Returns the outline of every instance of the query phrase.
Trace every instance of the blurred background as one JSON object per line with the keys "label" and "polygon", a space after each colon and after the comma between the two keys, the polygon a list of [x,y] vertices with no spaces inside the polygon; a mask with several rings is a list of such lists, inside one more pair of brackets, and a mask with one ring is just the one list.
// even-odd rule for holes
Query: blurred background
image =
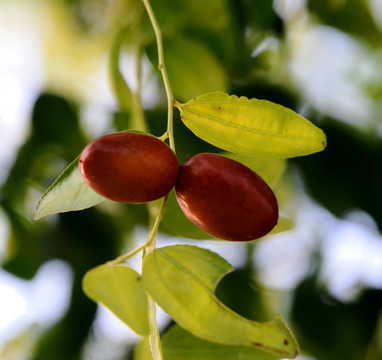
{"label": "blurred background", "polygon": [[[236,269],[218,285],[217,296],[234,310],[251,319],[265,321],[280,312],[293,330],[301,346],[301,360],[382,360],[382,165],[382,0],[185,0],[151,0],[163,31],[167,66],[175,97],[181,102],[209,91],[221,90],[234,94],[274,101],[297,111],[323,129],[327,135],[328,145],[324,152],[287,161],[284,172],[274,188],[279,200],[281,213],[294,223],[286,231],[268,236],[254,244],[236,244],[205,239],[196,231],[172,230],[175,221],[168,215],[158,241],[159,246],[169,243],[191,243],[210,248],[225,257]],[[43,192],[91,139],[106,133],[131,128],[134,120],[129,109],[117,102],[110,81],[110,54],[117,34],[123,28],[127,28],[118,64],[131,89],[141,92],[143,108],[152,133],[160,137],[166,128],[166,102],[162,82],[158,73],[154,36],[141,2],[136,0],[0,0],[0,360],[74,360],[79,359],[114,360],[131,359],[134,345],[139,339],[107,310],[88,300],[81,290],[81,278],[90,268],[114,258],[141,243],[147,234],[147,211],[144,205],[130,206],[105,202],[89,210],[52,215],[35,222],[34,209]],[[179,162],[184,162],[187,155],[216,150],[198,139],[183,126],[176,111],[175,118],[175,137]],[[159,311],[161,330],[169,324],[169,318]],[[139,269],[139,255],[131,265]]]}

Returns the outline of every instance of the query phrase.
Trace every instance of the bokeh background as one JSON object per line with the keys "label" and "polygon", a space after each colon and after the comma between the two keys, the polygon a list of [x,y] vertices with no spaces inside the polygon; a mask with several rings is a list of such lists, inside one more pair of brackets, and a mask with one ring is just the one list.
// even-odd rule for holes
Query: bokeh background
{"label": "bokeh background", "polygon": [[[282,213],[293,221],[293,228],[250,245],[207,240],[193,240],[171,236],[171,226],[163,229],[158,241],[160,246],[169,243],[192,243],[212,249],[230,261],[236,270],[224,278],[217,290],[217,295],[234,310],[254,320],[269,320],[277,313],[282,314],[298,338],[302,351],[301,360],[373,360],[382,359],[382,150],[382,0],[185,0],[151,0],[164,34],[166,57],[175,96],[181,102],[207,91],[222,90],[233,94],[271,100],[298,111],[324,130],[328,139],[328,148],[320,153],[290,160],[276,190]],[[85,359],[108,360],[131,359],[134,345],[139,339],[107,310],[86,298],[81,289],[81,280],[86,271],[142,243],[147,233],[147,211],[145,206],[130,206],[106,202],[88,210],[49,216],[39,221],[34,220],[34,209],[42,193],[90,140],[106,133],[129,128],[132,122],[129,111],[118,104],[110,84],[109,61],[113,40],[122,27],[130,28],[121,52],[120,67],[130,87],[139,91],[151,131],[159,137],[166,127],[166,102],[162,83],[157,70],[154,38],[140,0],[0,0],[0,360],[68,360]],[[180,163],[187,155],[216,150],[194,137],[181,123],[177,112],[174,117],[176,142]],[[167,315],[159,311],[161,330],[170,323]],[[137,42],[143,55],[141,62],[136,61]],[[130,265],[139,269],[139,258]],[[137,85],[137,70],[143,80]]]}

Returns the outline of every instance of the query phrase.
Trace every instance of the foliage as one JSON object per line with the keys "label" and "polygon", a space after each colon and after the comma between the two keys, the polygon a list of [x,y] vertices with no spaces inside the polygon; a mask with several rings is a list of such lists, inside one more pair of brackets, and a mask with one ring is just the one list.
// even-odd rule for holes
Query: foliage
{"label": "foliage", "polygon": [[[148,337],[151,351],[156,360],[163,357],[156,327],[149,319],[154,316],[146,299],[150,302],[151,298],[159,305],[183,328],[198,337],[211,342],[235,346],[248,346],[283,357],[294,358],[298,353],[298,346],[292,334],[280,317],[269,323],[258,323],[249,321],[222,305],[213,294],[216,283],[231,267],[215,254],[196,248],[181,246],[155,249],[155,238],[159,224],[164,214],[168,195],[162,202],[147,239],[143,253],[142,284],[139,275],[129,267],[116,265],[104,265],[89,271],[84,278],[84,290],[90,298],[107,306],[130,327],[139,334]],[[167,130],[162,138],[169,138],[171,148],[175,151],[173,128],[173,104],[179,108],[183,122],[201,139],[222,149],[247,156],[259,156],[290,157],[309,154],[323,149],[326,145],[325,134],[311,123],[287,108],[264,100],[241,98],[218,92],[201,95],[184,104],[178,103],[173,97],[171,86],[178,77],[189,69],[198,72],[202,79],[195,87],[191,79],[183,78],[183,82],[189,86],[190,93],[183,93],[185,97],[210,87],[225,88],[219,81],[224,76],[212,73],[210,84],[202,83],[207,77],[190,63],[180,60],[181,67],[177,66],[174,54],[181,53],[188,59],[194,51],[198,56],[199,63],[208,68],[218,69],[213,62],[203,55],[203,50],[196,45],[191,46],[191,53],[187,54],[188,44],[181,43],[169,50],[167,59],[175,59],[165,62],[161,31],[149,2],[143,1],[155,32],[158,50],[159,68],[163,77],[168,101],[168,117]],[[52,212],[79,210],[95,205],[101,201],[79,178],[76,159],[45,193],[39,203],[36,214],[37,219]],[[112,76],[114,88],[122,108],[127,108],[132,99],[118,67],[118,49],[121,42],[121,32],[112,51]],[[113,262],[118,263],[128,258],[129,254]],[[136,108],[130,106],[135,117]],[[170,70],[168,76],[166,64]],[[143,124],[144,117],[140,116]]]}
{"label": "foliage", "polygon": [[306,155],[323,150],[326,146],[326,138],[323,132],[311,123],[292,111],[277,104],[264,100],[253,99],[249,100],[244,97],[228,96],[223,93],[212,93],[197,97],[183,105],[178,104],[183,122],[200,138],[218,147],[231,152],[251,156],[257,155],[264,156],[272,156],[280,158]]}
{"label": "foliage", "polygon": [[[3,267],[22,277],[30,279],[45,260],[58,257],[68,261],[75,270],[73,297],[68,314],[39,340],[33,359],[80,359],[83,345],[94,317],[95,304],[84,297],[81,290],[93,301],[103,304],[143,339],[135,348],[134,359],[176,359],[185,358],[266,360],[297,357],[299,349],[298,340],[303,351],[325,360],[338,358],[345,354],[349,360],[363,356],[375,329],[380,308],[375,301],[381,295],[371,292],[363,301],[368,308],[366,320],[354,315],[362,306],[340,307],[339,313],[324,302],[312,278],[298,288],[290,317],[286,320],[266,309],[261,296],[248,289],[255,271],[247,262],[245,269],[235,269],[222,257],[201,247],[185,245],[182,238],[202,240],[212,238],[192,224],[179,209],[173,191],[162,200],[143,205],[120,205],[104,199],[88,187],[78,172],[78,155],[89,141],[80,128],[77,107],[62,97],[43,94],[36,102],[30,139],[24,145],[2,191],[8,196],[1,199],[1,206],[10,221],[15,248]],[[245,164],[259,173],[276,192],[281,191],[288,161],[299,168],[314,196],[337,214],[356,204],[378,217],[381,212],[378,180],[381,174],[373,165],[380,151],[380,140],[369,141],[326,117],[318,126],[317,114],[312,111],[311,122],[297,113],[298,105],[303,97],[292,86],[280,61],[283,55],[282,46],[274,52],[268,50],[255,57],[251,56],[252,49],[271,36],[284,44],[282,20],[271,7],[260,2],[232,1],[151,1],[152,9],[147,1],[115,1],[108,25],[113,31],[108,35],[110,83],[119,108],[114,115],[123,125],[110,124],[109,131],[133,130],[152,134],[169,143],[181,162],[188,156],[202,152],[221,153]],[[144,86],[141,70],[138,65],[136,89],[126,81],[121,66],[121,58],[126,51],[135,55],[139,64],[149,58],[153,78],[157,76],[164,101],[149,109],[144,109],[140,95]],[[369,16],[360,0],[355,2],[364,20],[362,29],[346,20],[355,13],[348,6],[344,12],[338,26],[359,36],[372,35],[373,45],[378,41],[379,30],[370,25]],[[39,220],[31,226],[13,204],[27,203],[28,195],[21,192],[26,177],[40,191],[47,188],[40,199],[34,215]],[[351,323],[340,327],[356,340],[362,340],[356,353],[344,351],[348,340],[324,329],[337,320]],[[308,9],[329,24],[337,24],[327,2],[311,1]],[[159,334],[155,320],[155,302],[177,323]],[[85,32],[96,27],[94,20],[83,21],[81,7],[86,1],[72,1],[71,8]],[[138,225],[147,230],[147,243],[134,248],[133,233]],[[140,273],[121,263],[142,252],[143,268]],[[175,237],[176,245],[157,247],[155,237],[160,232]],[[275,232],[290,229],[292,220],[281,217]],[[361,175],[374,168],[375,176],[365,187]],[[63,118],[59,129],[51,128],[51,121],[58,113]],[[360,143],[363,161],[354,161]],[[249,254],[256,249],[256,244],[247,244]],[[328,149],[319,154],[326,146],[326,134],[330,140]],[[286,205],[281,194],[279,200],[282,207]],[[305,158],[294,157],[315,154]],[[121,255],[128,246],[129,252]]]}

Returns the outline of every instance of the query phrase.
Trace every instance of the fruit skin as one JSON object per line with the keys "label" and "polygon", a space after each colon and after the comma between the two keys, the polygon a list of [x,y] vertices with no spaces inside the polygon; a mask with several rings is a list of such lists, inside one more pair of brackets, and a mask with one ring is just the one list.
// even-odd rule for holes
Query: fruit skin
{"label": "fruit skin", "polygon": [[160,140],[150,135],[135,133],[122,132],[105,135],[88,144],[81,154],[79,161],[79,169],[83,178],[92,189],[104,197],[115,201],[129,203],[141,203],[156,200],[166,195],[175,185],[179,172],[179,164],[176,156],[169,146]]}
{"label": "fruit skin", "polygon": [[220,155],[203,153],[195,156],[188,160],[181,168],[179,177],[175,187],[178,204],[186,216],[197,226],[206,232],[218,238],[233,241],[250,241],[266,235],[277,224],[278,216],[278,205],[274,193],[261,177],[244,165],[238,162]]}

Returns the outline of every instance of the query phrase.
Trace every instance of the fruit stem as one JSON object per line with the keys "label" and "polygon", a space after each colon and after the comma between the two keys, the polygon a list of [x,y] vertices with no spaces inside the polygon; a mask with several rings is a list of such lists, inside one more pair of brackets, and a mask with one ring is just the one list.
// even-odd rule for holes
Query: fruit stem
{"label": "fruit stem", "polygon": [[119,256],[115,259],[107,262],[106,265],[110,265],[110,266],[119,264],[120,263],[128,259],[138,253],[146,247],[146,243],[139,247],[123,255]]}
{"label": "fruit stem", "polygon": [[169,137],[169,144],[171,149],[175,152],[175,147],[173,127],[173,108],[175,100],[172,92],[166,68],[165,63],[163,45],[163,40],[162,42],[163,35],[149,1],[150,0],[142,0],[153,27],[156,39],[157,46],[158,52],[158,67],[161,72],[164,83],[167,99],[168,114],[167,123],[167,129]]}
{"label": "fruit stem", "polygon": [[167,202],[168,198],[167,194],[163,199],[163,200],[161,204],[157,215],[155,219],[155,221],[147,237],[144,250],[148,249],[152,249],[155,248],[156,242],[156,236],[158,231],[159,225],[164,215]]}
{"label": "fruit stem", "polygon": [[167,130],[162,136],[158,137],[159,140],[164,141],[169,138],[169,135]]}

